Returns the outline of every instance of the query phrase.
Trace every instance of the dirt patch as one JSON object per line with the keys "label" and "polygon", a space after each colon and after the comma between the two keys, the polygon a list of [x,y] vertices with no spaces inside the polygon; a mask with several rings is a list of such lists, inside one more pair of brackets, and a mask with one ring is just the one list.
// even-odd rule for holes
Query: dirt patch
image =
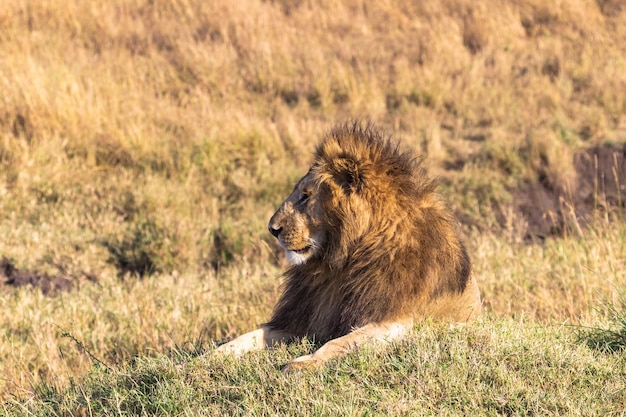
{"label": "dirt patch", "polygon": [[626,144],[598,146],[580,151],[575,154],[573,163],[576,171],[576,179],[567,187],[556,187],[544,174],[539,174],[537,181],[523,187],[515,192],[516,210],[527,223],[527,237],[546,237],[552,235],[561,235],[565,233],[580,233],[582,227],[589,223],[595,214],[607,214],[612,217],[617,214],[621,219],[626,213]]}
{"label": "dirt patch", "polygon": [[73,288],[73,281],[63,276],[53,276],[46,274],[42,274],[31,271],[19,271],[12,262],[6,258],[0,259],[0,278],[4,278],[3,284],[6,286],[17,287],[28,285],[40,288],[44,295],[52,295],[60,291],[66,291]]}

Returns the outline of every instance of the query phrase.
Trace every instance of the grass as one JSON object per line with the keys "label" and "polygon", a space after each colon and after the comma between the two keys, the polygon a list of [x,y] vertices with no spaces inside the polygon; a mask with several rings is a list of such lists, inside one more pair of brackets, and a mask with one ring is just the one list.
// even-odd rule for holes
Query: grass
{"label": "grass", "polygon": [[[561,212],[574,213],[573,198],[581,185],[575,160],[588,149],[611,144],[617,152],[626,142],[626,77],[624,8],[619,0],[574,0],[553,6],[537,0],[453,0],[412,3],[392,0],[367,4],[353,0],[338,3],[312,2],[85,0],[50,2],[7,0],[0,10],[0,253],[21,270],[69,277],[75,284],[72,291],[44,297],[37,288],[0,286],[0,415],[243,414],[306,413],[313,414],[393,414],[624,415],[624,358],[621,349],[604,350],[623,330],[626,251],[621,160],[596,179],[587,227],[578,217],[565,218],[560,237],[532,234],[532,219],[519,207],[536,205],[526,190],[536,186],[562,197]],[[356,117],[372,120],[416,150],[428,154],[427,167],[442,179],[441,191],[461,220],[489,316],[477,325],[453,333],[432,324],[419,325],[413,338],[382,352],[368,348],[322,371],[284,379],[276,369],[310,345],[304,344],[231,362],[198,354],[266,320],[278,294],[283,255],[266,231],[266,221],[308,165],[313,144],[335,123]]]}
{"label": "grass", "polygon": [[[197,355],[211,351],[213,342],[230,338],[265,321],[277,296],[279,267],[242,263],[207,274],[151,275],[141,279],[109,280],[50,298],[26,288],[2,294],[4,333],[3,370],[6,389],[13,393],[5,405],[7,413],[62,415],[85,406],[93,415],[144,414],[266,414],[295,407],[298,401],[313,414],[360,414],[401,401],[399,409],[383,408],[378,413],[447,410],[451,414],[475,412],[494,413],[525,413],[575,415],[590,407],[589,415],[603,415],[605,410],[619,410],[626,386],[623,382],[626,370],[623,355],[590,348],[598,339],[597,333],[581,333],[587,326],[601,327],[612,321],[609,313],[593,308],[610,299],[618,309],[619,291],[624,285],[624,229],[607,227],[601,240],[590,230],[585,238],[574,237],[546,242],[543,246],[512,245],[502,238],[480,235],[470,242],[488,313],[484,322],[456,332],[427,323],[418,327],[414,338],[380,357],[376,349],[369,349],[312,376],[285,378],[277,371],[289,358],[311,347],[306,344],[251,356],[240,362]],[[353,412],[342,399],[364,380],[373,387],[353,391]],[[449,398],[432,397],[433,392],[446,388],[454,389]],[[459,373],[486,366],[469,381]],[[613,387],[600,399],[595,393],[601,383]],[[611,254],[622,263],[613,266],[600,262]],[[439,357],[451,342],[456,350],[452,357]],[[473,348],[470,356],[457,363],[467,345]],[[408,381],[388,386],[394,372],[393,380],[402,381],[406,371]],[[475,387],[460,386],[461,382],[481,382]],[[499,391],[491,392],[489,384],[497,383]],[[496,375],[505,381],[482,380]],[[591,374],[582,383],[580,372]],[[311,398],[311,390],[322,390]],[[344,383],[339,391],[333,384]],[[30,398],[26,403],[17,399]]]}
{"label": "grass", "polygon": [[605,316],[608,318],[608,323],[601,327],[589,327],[580,329],[578,333],[578,338],[579,342],[586,343],[589,347],[603,352],[614,353],[620,353],[626,350],[626,309],[625,294],[622,294],[617,297],[617,303],[607,301],[601,306]]}
{"label": "grass", "polygon": [[309,351],[306,343],[290,348],[250,355],[241,361],[198,355],[205,349],[193,344],[154,358],[138,357],[115,372],[96,366],[87,378],[72,383],[69,388],[61,391],[52,386],[40,386],[37,393],[39,401],[30,404],[10,403],[5,406],[5,412],[42,415],[64,415],[72,412],[84,415],[453,415],[621,415],[626,397],[623,380],[626,372],[623,357],[599,354],[573,342],[570,332],[559,326],[537,326],[506,319],[487,319],[475,325],[451,332],[447,328],[426,323],[418,326],[408,339],[383,350],[366,348],[324,369],[285,377],[280,372],[281,365],[294,355]]}

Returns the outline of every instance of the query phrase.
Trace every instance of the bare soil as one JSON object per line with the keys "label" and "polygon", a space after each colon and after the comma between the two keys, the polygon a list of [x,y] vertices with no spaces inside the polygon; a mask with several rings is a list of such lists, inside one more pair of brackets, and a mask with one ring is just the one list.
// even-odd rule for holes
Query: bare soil
{"label": "bare soil", "polygon": [[73,281],[63,276],[58,276],[38,273],[34,271],[24,271],[18,270],[12,262],[4,257],[0,262],[0,279],[4,277],[3,285],[13,287],[19,287],[27,285],[40,288],[43,294],[48,295],[52,295],[60,291],[67,291],[73,288]]}
{"label": "bare soil", "polygon": [[580,233],[582,227],[589,223],[595,214],[607,215],[611,219],[624,219],[626,194],[626,143],[596,146],[579,151],[574,155],[574,165],[576,172],[576,179],[566,187],[556,186],[544,175],[538,175],[537,181],[526,185],[515,192],[516,210],[527,222],[527,237],[544,237],[569,233]]}

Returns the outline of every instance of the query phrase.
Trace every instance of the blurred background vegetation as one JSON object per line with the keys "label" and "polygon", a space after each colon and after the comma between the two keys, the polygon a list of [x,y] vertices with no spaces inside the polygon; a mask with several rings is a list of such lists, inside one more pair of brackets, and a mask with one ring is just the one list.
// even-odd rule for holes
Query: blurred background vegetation
{"label": "blurred background vegetation", "polygon": [[[444,189],[465,224],[486,230],[508,225],[515,238],[549,234],[562,227],[561,207],[545,200],[561,197],[572,205],[589,196],[580,196],[576,154],[605,144],[619,144],[617,168],[623,170],[623,146],[626,135],[626,33],[622,2],[581,0],[556,4],[530,0],[508,1],[348,2],[266,1],[224,2],[115,0],[110,2],[76,1],[64,2],[8,1],[0,9],[0,165],[2,253],[25,266],[46,268],[59,263],[71,271],[86,269],[99,273],[110,264],[122,273],[199,270],[232,262],[234,258],[268,259],[264,223],[297,178],[305,171],[313,144],[334,124],[353,117],[372,120],[428,157],[427,165],[444,180]],[[543,213],[533,213],[534,198],[542,200]],[[80,260],[88,250],[90,260]]]}

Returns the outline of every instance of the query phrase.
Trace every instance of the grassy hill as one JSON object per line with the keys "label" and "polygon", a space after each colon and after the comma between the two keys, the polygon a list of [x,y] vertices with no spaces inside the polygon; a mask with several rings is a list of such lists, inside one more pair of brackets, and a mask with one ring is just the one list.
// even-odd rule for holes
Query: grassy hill
{"label": "grassy hill", "polygon": [[[625,412],[624,309],[626,281],[626,212],[626,8],[620,0],[576,0],[551,4],[536,0],[331,2],[315,1],[74,0],[46,2],[7,0],[0,7],[0,279],[0,390],[5,414],[244,414],[298,413],[299,404],[311,414],[457,414],[618,415]],[[306,172],[314,144],[334,124],[354,117],[373,121],[427,157],[425,164],[441,179],[441,191],[461,221],[488,312],[485,321],[454,333],[425,322],[410,340],[382,352],[362,351],[325,370],[288,379],[278,373],[280,366],[308,344],[257,355],[235,364],[198,354],[210,351],[213,344],[266,321],[279,290],[283,256],[266,230],[266,222],[299,177]]]}

